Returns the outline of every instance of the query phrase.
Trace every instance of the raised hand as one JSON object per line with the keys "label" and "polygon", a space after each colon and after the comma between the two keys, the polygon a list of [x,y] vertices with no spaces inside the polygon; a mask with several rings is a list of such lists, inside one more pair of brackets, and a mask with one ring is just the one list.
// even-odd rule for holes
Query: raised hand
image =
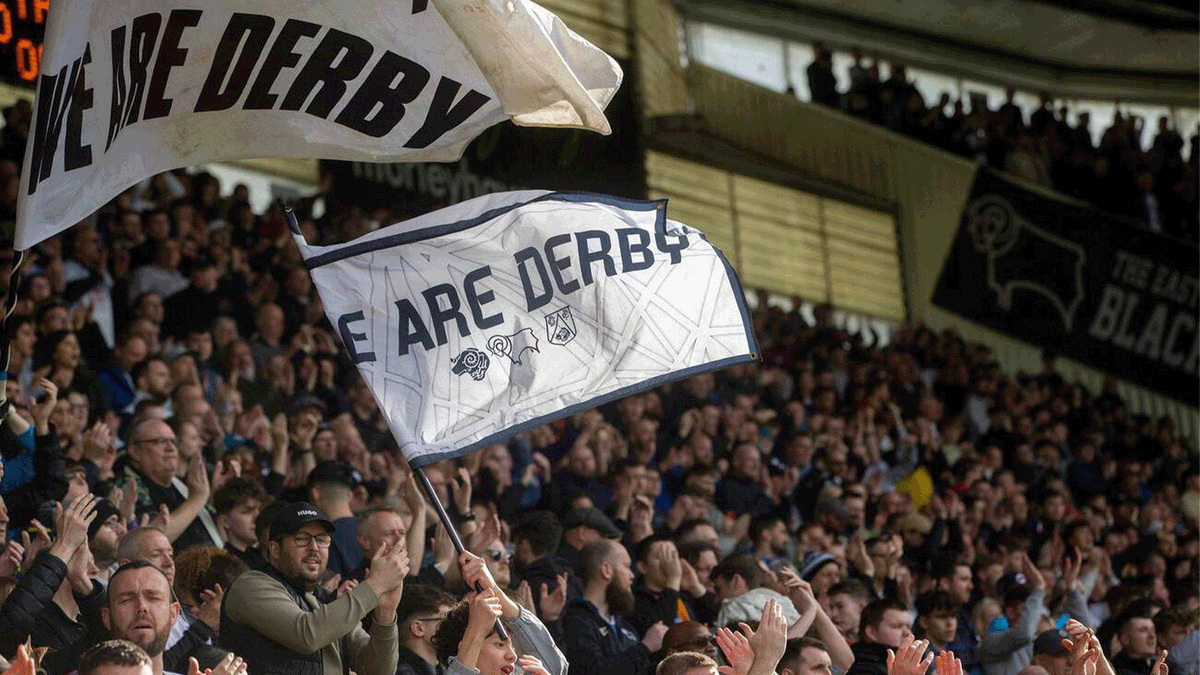
{"label": "raised hand", "polygon": [[3,671],[3,675],[35,675],[36,667],[33,655],[33,651],[28,642],[18,646],[16,657],[12,660],[10,665],[7,669]]}
{"label": "raised hand", "polygon": [[38,380],[36,384],[46,395],[41,402],[34,401],[31,396],[30,411],[34,419],[35,431],[36,435],[45,435],[48,431],[49,419],[57,403],[58,386],[48,378],[43,377]]}
{"label": "raised hand", "polygon": [[491,590],[501,604],[504,617],[510,619],[518,618],[520,612],[517,603],[507,596],[494,580],[483,559],[465,550],[459,556],[459,560],[462,577],[468,589],[482,588],[484,591]]}
{"label": "raised hand", "polygon": [[334,598],[341,598],[358,585],[358,581],[354,579],[347,579],[338,584],[334,592]]}
{"label": "raised hand", "polygon": [[399,558],[392,556],[392,549],[383,543],[373,556],[369,570],[364,582],[372,587],[377,596],[381,597],[396,588],[403,580],[404,575],[407,574],[407,559],[405,555],[403,569]]}
{"label": "raised hand", "polygon": [[802,579],[789,567],[782,567],[780,571],[780,579],[788,592],[788,596],[803,615],[816,606],[817,600],[810,584]]}
{"label": "raised hand", "polygon": [[1072,547],[1071,554],[1066,557],[1063,562],[1063,580],[1064,591],[1070,592],[1076,585],[1079,573],[1082,566],[1082,555],[1080,551],[1077,547]]}
{"label": "raised hand", "polygon": [[206,501],[211,489],[206,467],[203,458],[202,453],[198,453],[189,462],[185,479],[186,484],[189,491],[189,498],[201,499]]}
{"label": "raised hand", "polygon": [[537,608],[534,602],[532,590],[528,581],[522,581],[517,587],[515,591],[515,602],[522,608],[532,613],[537,614]]}
{"label": "raised hand", "polygon": [[701,582],[695,569],[687,560],[680,558],[681,572],[681,589],[698,598],[704,596],[707,590]]}
{"label": "raised hand", "polygon": [[1169,675],[1169,667],[1166,662],[1168,654],[1168,650],[1162,650],[1159,655],[1154,664],[1151,671],[1151,675]]}
{"label": "raised hand", "polygon": [[134,517],[136,512],[137,492],[137,480],[131,475],[127,480],[124,487],[121,490],[121,496],[117,503],[119,507],[123,524],[127,525]]}
{"label": "raised hand", "polygon": [[467,632],[472,632],[480,636],[486,636],[493,628],[496,621],[502,616],[501,601],[492,588],[486,588],[483,592],[477,593],[471,601],[469,613]]}
{"label": "raised hand", "polygon": [[663,637],[669,628],[661,621],[654,624],[647,629],[641,642],[645,645],[650,652],[655,653],[659,651],[662,647]]}
{"label": "raised hand", "polygon": [[453,476],[449,484],[453,488],[452,493],[455,508],[460,515],[464,515],[470,512],[470,508],[472,495],[472,489],[471,476],[467,469],[463,467],[459,467]]}
{"label": "raised hand", "polygon": [[79,547],[85,544],[87,540],[88,525],[96,518],[95,506],[98,500],[95,496],[90,493],[75,499],[65,510],[60,504],[56,504],[55,510],[56,516],[56,531],[57,537],[50,547],[51,553],[66,563]]}
{"label": "raised hand", "polygon": [[949,650],[945,650],[936,656],[934,660],[936,671],[936,675],[963,675],[963,669],[961,660],[955,657],[953,652]]}
{"label": "raised hand", "polygon": [[779,661],[786,651],[788,626],[780,604],[774,600],[768,600],[764,607],[757,632],[751,631],[748,625],[740,624],[740,628],[745,634],[754,653],[754,662],[751,668],[752,675],[769,675],[774,672]]}
{"label": "raised hand", "polygon": [[148,513],[143,515],[142,526],[148,525],[157,527],[165,531],[169,528],[171,521],[171,513],[169,508],[165,503],[159,505],[158,511],[153,518],[150,518]]}
{"label": "raised hand", "polygon": [[563,573],[557,576],[557,583],[555,589],[548,593],[545,583],[540,586],[539,597],[539,605],[542,619],[548,621],[558,620],[566,604],[568,573]]}
{"label": "raised hand", "polygon": [[36,519],[32,519],[31,526],[36,533],[32,539],[27,531],[21,532],[21,541],[25,551],[22,563],[22,569],[27,570],[31,568],[32,564],[38,553],[50,547],[53,543],[47,528]]}
{"label": "raised hand", "polygon": [[721,627],[716,632],[716,643],[730,665],[718,667],[719,672],[725,675],[747,675],[753,663],[755,654],[746,636],[741,633],[735,632],[726,627]]}
{"label": "raised hand", "polygon": [[221,603],[224,595],[224,590],[220,584],[216,584],[212,589],[202,590],[198,598],[199,604],[195,607],[193,612],[197,619],[201,620],[214,631],[219,631]]}
{"label": "raised hand", "polygon": [[517,658],[517,663],[521,668],[523,672],[529,675],[549,675],[549,674],[542,662],[534,656],[530,655],[524,655]]}
{"label": "raised hand", "polygon": [[213,492],[216,492],[232,478],[240,476],[241,470],[241,466],[240,462],[228,462],[224,460],[218,460],[214,467],[213,474],[211,480],[211,488]]}
{"label": "raised hand", "polygon": [[1029,558],[1028,554],[1022,553],[1021,556],[1023,571],[1033,590],[1040,590],[1044,591],[1046,587],[1046,582],[1040,570],[1034,562]]}
{"label": "raised hand", "polygon": [[1070,657],[1070,669],[1071,675],[1096,675],[1101,654],[1098,641],[1094,641],[1094,632],[1088,629],[1081,634],[1068,632],[1074,636],[1075,640],[1063,640],[1063,644],[1071,650]]}
{"label": "raised hand", "polygon": [[[0,577],[4,577],[15,578],[17,574],[21,569],[25,554],[25,547],[18,543],[14,540],[10,540],[0,555]],[[22,533],[24,539],[28,541],[28,533]]]}
{"label": "raised hand", "polygon": [[901,644],[898,651],[888,650],[887,665],[888,675],[925,675],[934,658],[932,653],[926,655],[927,648],[929,643],[925,640],[914,640],[913,636],[907,636]]}
{"label": "raised hand", "polygon": [[659,563],[666,581],[666,587],[676,591],[680,589],[682,577],[682,569],[681,562],[677,548],[673,545],[659,545],[660,554]]}

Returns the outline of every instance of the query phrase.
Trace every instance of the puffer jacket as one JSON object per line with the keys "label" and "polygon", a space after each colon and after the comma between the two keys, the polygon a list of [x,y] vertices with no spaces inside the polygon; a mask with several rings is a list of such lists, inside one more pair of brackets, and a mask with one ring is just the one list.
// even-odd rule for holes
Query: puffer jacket
{"label": "puffer jacket", "polygon": [[79,655],[101,635],[102,629],[99,619],[99,611],[105,600],[104,588],[98,583],[93,583],[92,591],[87,597],[75,596],[81,611],[79,621],[67,616],[53,601],[53,596],[68,574],[65,562],[43,550],[0,608],[0,654],[14,654],[18,645],[30,639],[34,647],[50,647],[42,662],[42,667],[50,675],[64,675],[76,670]]}

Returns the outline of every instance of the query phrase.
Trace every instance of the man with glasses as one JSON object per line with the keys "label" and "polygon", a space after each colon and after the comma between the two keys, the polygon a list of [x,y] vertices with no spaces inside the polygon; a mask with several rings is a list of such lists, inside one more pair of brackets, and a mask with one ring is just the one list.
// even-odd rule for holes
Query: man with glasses
{"label": "man with glasses", "polygon": [[456,599],[438,588],[423,584],[406,584],[397,611],[397,623],[400,643],[397,675],[442,675],[444,669],[438,662],[433,637],[451,607],[458,603]]}
{"label": "man with glasses", "polygon": [[223,543],[211,515],[206,508],[210,492],[209,477],[201,455],[196,455],[189,461],[184,481],[175,476],[179,458],[176,434],[167,423],[160,419],[151,418],[140,421],[131,429],[127,448],[129,463],[125,474],[135,481],[138,496],[136,506],[138,515],[149,514],[152,519],[165,514],[163,530],[178,552],[192,545],[211,545],[222,547]]}
{"label": "man with glasses", "polygon": [[[404,543],[380,546],[373,554],[365,580],[335,599],[318,584],[326,574],[334,524],[308,502],[297,502],[282,507],[272,522],[265,553],[269,565],[265,570],[244,572],[229,586],[221,610],[220,646],[246,656],[250,675],[343,675],[349,669],[360,675],[395,675],[398,649],[396,613],[409,563]],[[359,623],[372,611],[372,624],[369,632]]]}
{"label": "man with glasses", "polygon": [[706,626],[697,621],[683,621],[670,627],[664,635],[662,644],[664,656],[668,656],[681,652],[696,652],[706,655],[715,660],[717,659],[717,648],[715,638]]}

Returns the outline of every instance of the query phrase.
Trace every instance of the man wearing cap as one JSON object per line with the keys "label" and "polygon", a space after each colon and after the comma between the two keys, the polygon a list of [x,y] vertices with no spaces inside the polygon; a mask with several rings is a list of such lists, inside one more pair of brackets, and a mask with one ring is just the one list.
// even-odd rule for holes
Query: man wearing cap
{"label": "man wearing cap", "polygon": [[574,569],[578,569],[577,563],[580,553],[584,547],[602,539],[620,539],[621,531],[603,512],[594,507],[583,507],[570,510],[565,515],[563,521],[563,538],[558,554]]}
{"label": "man wearing cap", "polygon": [[[398,649],[396,611],[409,565],[403,541],[392,547],[382,546],[374,553],[366,579],[334,600],[318,583],[326,572],[334,524],[308,502],[298,502],[282,507],[272,522],[266,553],[268,569],[243,573],[229,586],[221,610],[220,646],[246,657],[251,675],[344,675],[349,669],[360,675],[395,675]],[[363,630],[360,621],[373,610],[371,631]]]}
{"label": "man wearing cap", "polygon": [[1043,668],[1051,675],[1070,675],[1070,651],[1063,645],[1062,641],[1066,635],[1058,629],[1045,630],[1034,640],[1032,664]]}
{"label": "man wearing cap", "polygon": [[1045,612],[1046,583],[1040,571],[1028,557],[1023,555],[1023,571],[1002,577],[996,586],[1002,593],[1003,615],[995,619],[980,643],[979,654],[986,675],[1015,675],[1031,662],[1033,643],[1036,637],[1039,619]]}

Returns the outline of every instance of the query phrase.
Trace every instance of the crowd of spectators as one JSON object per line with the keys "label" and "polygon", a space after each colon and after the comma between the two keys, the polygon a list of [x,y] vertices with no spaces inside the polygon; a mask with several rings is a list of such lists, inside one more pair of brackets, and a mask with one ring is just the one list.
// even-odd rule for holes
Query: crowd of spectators
{"label": "crowd of spectators", "polygon": [[1089,112],[1081,112],[1073,126],[1068,119],[1068,108],[1047,92],[1039,92],[1039,107],[1027,116],[1014,101],[1014,88],[1006,88],[1006,101],[993,111],[984,97],[952,101],[950,93],[942,93],[938,101],[926,101],[909,77],[903,64],[892,63],[885,80],[877,59],[865,60],[861,50],[853,49],[848,90],[839,93],[831,53],[823,44],[815,44],[815,60],[805,69],[812,102],[842,111],[1065,194],[1091,203],[1102,210],[1131,220],[1141,227],[1192,241],[1199,240],[1197,190],[1200,155],[1200,127],[1191,134],[1186,159],[1184,138],[1165,115],[1159,119],[1151,147],[1145,148],[1142,139],[1146,119],[1118,109],[1111,124],[1095,144]]}
{"label": "crowd of spectators", "polygon": [[[160,673],[380,675],[612,675],[692,675],[721,650],[732,675],[921,674],[925,650],[940,657],[939,675],[952,675],[951,651],[970,675],[1164,675],[1160,649],[1174,675],[1200,673],[1200,477],[1196,454],[1170,421],[1130,415],[1112,382],[1096,393],[1057,374],[1052,356],[1040,373],[1002,373],[986,346],[918,326],[898,327],[887,340],[834,326],[827,304],[807,314],[759,298],[752,316],[764,360],[695,376],[539,427],[469,456],[429,465],[425,472],[466,540],[460,556],[404,462],[370,391],[340,346],[277,206],[255,214],[243,185],[224,193],[214,176],[176,171],[150,178],[25,258],[18,283],[0,443],[4,460],[0,492],[0,654],[11,656],[29,639],[48,675],[93,674],[100,663]],[[365,215],[353,213],[300,224],[310,242],[344,240],[366,231]],[[918,672],[896,671],[916,644]],[[491,629],[499,617],[513,641]]]}

